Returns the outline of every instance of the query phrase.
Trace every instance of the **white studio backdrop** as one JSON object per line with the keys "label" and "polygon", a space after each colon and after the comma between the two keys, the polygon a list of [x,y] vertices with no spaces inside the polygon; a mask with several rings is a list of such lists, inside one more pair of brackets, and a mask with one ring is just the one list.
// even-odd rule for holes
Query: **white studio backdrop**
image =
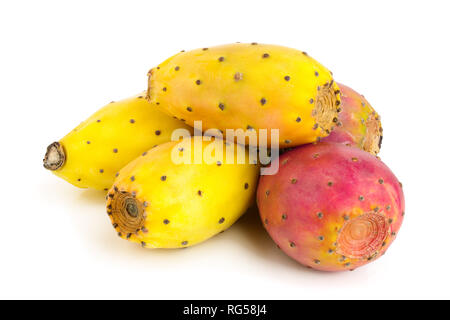
{"label": "white studio backdrop", "polygon": [[[19,1],[0,2],[0,43],[1,151],[0,270],[0,298],[125,298],[158,299],[213,299],[450,298],[448,241],[450,218],[448,199],[450,190],[448,124],[450,117],[449,86],[450,62],[448,1],[241,1]],[[381,115],[384,129],[384,139],[380,156],[403,183],[406,200],[406,217],[397,239],[384,257],[353,272],[337,273],[316,272],[302,267],[279,251],[263,229],[255,211],[250,211],[232,228],[202,244],[185,250],[146,250],[117,237],[105,212],[104,193],[76,188],[46,171],[41,164],[47,144],[59,139],[100,107],[111,101],[127,97],[145,89],[147,70],[181,50],[230,43],[237,41],[279,44],[303,50],[333,71],[335,79],[363,93]]]}

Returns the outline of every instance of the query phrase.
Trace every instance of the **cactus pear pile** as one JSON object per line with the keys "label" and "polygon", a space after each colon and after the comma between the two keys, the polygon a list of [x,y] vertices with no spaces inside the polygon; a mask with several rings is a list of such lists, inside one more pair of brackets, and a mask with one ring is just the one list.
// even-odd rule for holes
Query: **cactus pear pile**
{"label": "cactus pear pile", "polygon": [[96,112],[60,140],[49,145],[44,160],[44,167],[74,185],[81,188],[93,188],[101,190],[108,190],[111,186],[115,175],[122,167],[153,146],[170,141],[173,129],[183,128],[193,132],[191,128],[181,122],[166,115],[145,100],[145,92],[126,99],[110,103]]}
{"label": "cactus pear pile", "polygon": [[202,120],[204,129],[218,129],[224,131],[228,129],[257,130],[279,128],[279,147],[290,147],[315,141],[319,138],[327,136],[333,127],[340,101],[339,89],[328,70],[304,52],[280,46],[257,44],[236,44],[228,45],[199,49],[187,52],[180,52],[149,71],[148,98],[169,114],[184,120],[191,126],[195,120]]}
{"label": "cactus pear pile", "polygon": [[288,151],[280,157],[280,171],[275,175],[261,177],[257,193],[257,202],[263,224],[273,239],[284,252],[302,264],[319,270],[332,271],[355,269],[383,255],[396,236],[403,220],[404,210],[404,198],[401,185],[395,176],[383,162],[372,155],[359,149],[341,144],[321,142],[304,146]]}
{"label": "cactus pear pile", "polygon": [[383,136],[380,116],[364,97],[349,87],[335,81],[330,71],[303,51],[275,45],[237,43],[180,52],[149,70],[146,92],[127,99],[111,103],[99,110],[60,140],[49,145],[44,160],[44,167],[77,187],[106,190],[106,211],[115,232],[119,237],[147,248],[184,248],[198,244],[231,227],[256,201],[263,226],[280,249],[304,266],[323,271],[353,270],[375,260],[384,254],[397,236],[404,217],[405,203],[402,186],[392,172],[378,157]]}
{"label": "cactus pear pile", "polygon": [[[186,139],[181,142],[169,142],[152,149],[130,163],[121,170],[107,196],[107,211],[114,227],[120,236],[149,248],[180,248],[197,244],[228,228],[242,215],[253,202],[259,173],[259,166],[251,164],[238,164],[236,157],[239,151],[245,152],[244,147],[236,145],[234,150],[235,164],[207,161],[208,149],[212,147],[223,149],[232,148],[221,141],[201,142],[201,150],[194,150],[194,139]],[[174,164],[172,160],[173,151],[180,157],[186,156],[192,163],[194,159],[194,152],[199,152],[203,160],[197,164]]]}

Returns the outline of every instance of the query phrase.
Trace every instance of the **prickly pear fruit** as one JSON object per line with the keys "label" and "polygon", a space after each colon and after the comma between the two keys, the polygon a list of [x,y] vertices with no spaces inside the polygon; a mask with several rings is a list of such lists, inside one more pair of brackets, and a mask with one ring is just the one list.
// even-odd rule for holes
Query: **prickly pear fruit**
{"label": "prickly pear fruit", "polygon": [[376,157],[355,147],[350,147],[343,144],[322,142],[296,148],[287,152],[280,157],[280,169],[276,175],[261,177],[257,192],[257,202],[263,224],[272,238],[285,253],[302,264],[318,270],[329,271],[352,270],[374,260],[385,253],[399,231],[404,215],[404,198],[401,185],[387,166]]}
{"label": "prickly pear fruit", "polygon": [[114,176],[118,170],[142,153],[155,145],[170,141],[173,129],[184,128],[192,132],[191,128],[181,122],[170,117],[160,111],[145,99],[145,93],[116,102],[112,102],[99,110],[69,133],[62,139],[49,145],[44,160],[44,167],[74,185],[81,188],[109,189],[114,181]]}
{"label": "prickly pear fruit", "polygon": [[372,154],[376,155],[379,151],[381,147],[382,135],[382,129],[380,117],[366,99],[361,95],[352,89],[344,85],[339,83],[341,99],[341,108],[336,125],[330,135],[321,140],[325,142],[340,142],[358,147]]}
{"label": "prickly pear fruit", "polygon": [[[193,142],[198,138],[187,138],[179,142],[169,142],[152,149],[128,164],[120,172],[107,196],[107,212],[119,236],[148,248],[181,248],[197,244],[215,235],[231,226],[246,210],[254,201],[259,171],[258,166],[251,164],[247,161],[243,164],[220,161],[208,161],[207,156],[213,147],[224,153],[235,145],[234,158],[232,152],[230,158],[237,160],[238,151],[247,157],[245,147],[229,143],[224,144],[222,140]],[[173,157],[186,157],[187,162],[181,163],[173,161]],[[194,158],[200,154],[199,162],[195,163]]]}
{"label": "prickly pear fruit", "polygon": [[[185,120],[191,126],[195,120],[203,120],[203,129],[240,129],[244,130],[279,129],[279,147],[290,147],[315,141],[319,138],[327,136],[334,125],[333,119],[337,118],[337,110],[340,103],[339,88],[333,80],[331,72],[305,53],[297,50],[280,46],[257,44],[242,44],[238,43],[178,53],[149,71],[149,81],[147,98],[169,114]],[[272,143],[269,136],[268,144]]]}

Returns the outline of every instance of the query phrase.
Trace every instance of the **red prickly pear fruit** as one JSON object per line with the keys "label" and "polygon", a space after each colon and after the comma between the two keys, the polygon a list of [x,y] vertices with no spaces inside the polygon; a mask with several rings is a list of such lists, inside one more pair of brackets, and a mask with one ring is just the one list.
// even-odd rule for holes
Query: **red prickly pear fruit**
{"label": "red prickly pear fruit", "polygon": [[341,104],[338,117],[336,120],[336,125],[329,136],[321,139],[321,141],[328,142],[337,142],[355,146],[376,156],[381,147],[382,135],[382,129],[380,117],[366,99],[362,95],[350,88],[342,84],[338,84],[341,97]]}
{"label": "red prickly pear fruit", "polygon": [[352,270],[368,263],[383,255],[397,235],[403,220],[405,203],[401,184],[387,166],[376,157],[355,147],[349,147],[339,143],[322,143],[304,145],[291,150],[280,156],[280,167],[277,174],[261,176],[257,192],[257,203],[264,226],[277,245],[288,255],[302,264],[315,269],[325,271]]}

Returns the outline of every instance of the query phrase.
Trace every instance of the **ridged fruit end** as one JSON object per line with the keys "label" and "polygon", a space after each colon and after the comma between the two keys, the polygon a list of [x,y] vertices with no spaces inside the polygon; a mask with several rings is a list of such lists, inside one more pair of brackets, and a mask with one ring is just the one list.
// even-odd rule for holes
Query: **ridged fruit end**
{"label": "ridged fruit end", "polygon": [[49,170],[54,171],[60,168],[64,165],[66,158],[65,152],[63,146],[58,142],[54,142],[48,146],[47,149],[43,162],[44,167]]}
{"label": "ridged fruit end", "polygon": [[114,228],[123,235],[136,234],[144,227],[146,217],[145,210],[145,204],[138,200],[132,193],[121,191],[114,187],[113,190],[108,193],[109,200],[107,204],[107,211],[111,218]]}
{"label": "ridged fruit end", "polygon": [[315,121],[322,130],[328,134],[329,134],[337,121],[338,117],[338,112],[341,101],[340,98],[340,93],[339,89],[334,81],[330,82],[318,87],[317,91],[315,107],[314,108],[312,114],[315,119]]}
{"label": "ridged fruit end", "polygon": [[385,240],[388,235],[389,224],[385,217],[381,214],[373,212],[369,212],[350,220],[345,223],[340,232],[337,242],[338,246],[337,253],[350,258],[359,259],[366,259],[375,256],[381,249]]}
{"label": "ridged fruit end", "polygon": [[380,150],[382,141],[382,132],[383,132],[379,115],[374,112],[370,115],[366,121],[366,125],[367,129],[365,138],[363,144],[363,150],[364,150],[376,156]]}

